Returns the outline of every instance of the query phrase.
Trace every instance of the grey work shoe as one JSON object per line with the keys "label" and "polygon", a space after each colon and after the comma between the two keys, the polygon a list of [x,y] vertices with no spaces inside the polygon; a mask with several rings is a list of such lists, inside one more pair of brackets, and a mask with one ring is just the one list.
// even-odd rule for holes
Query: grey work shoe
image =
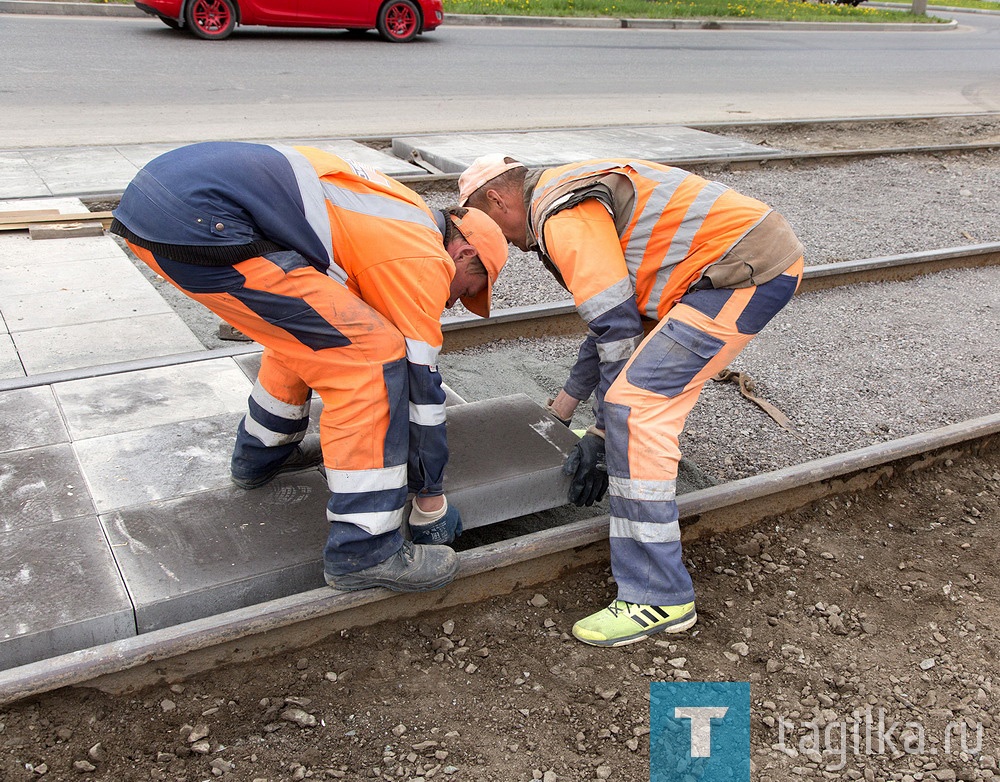
{"label": "grey work shoe", "polygon": [[268,473],[252,477],[244,477],[231,473],[231,480],[242,489],[250,490],[262,487],[280,474],[309,470],[322,464],[323,458],[319,435],[308,435],[300,442],[286,459]]}
{"label": "grey work shoe", "polygon": [[459,556],[449,547],[441,545],[419,545],[404,540],[402,548],[383,562],[359,571],[340,575],[324,574],[327,584],[337,590],[354,591],[380,586],[399,592],[416,592],[433,590],[443,587],[453,580],[459,567]]}

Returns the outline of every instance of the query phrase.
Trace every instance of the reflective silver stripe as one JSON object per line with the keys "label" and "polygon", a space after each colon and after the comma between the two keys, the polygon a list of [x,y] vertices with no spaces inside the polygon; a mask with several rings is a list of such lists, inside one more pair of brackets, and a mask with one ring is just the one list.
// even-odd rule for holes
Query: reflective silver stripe
{"label": "reflective silver stripe", "polygon": [[331,522],[340,522],[352,524],[359,527],[369,534],[374,536],[399,529],[403,523],[404,510],[402,508],[389,511],[346,514],[337,514],[327,511],[327,519]]}
{"label": "reflective silver stripe", "polygon": [[424,426],[434,426],[445,423],[446,419],[445,405],[439,404],[418,405],[411,402],[409,405],[409,422]]}
{"label": "reflective silver stripe", "polygon": [[305,217],[327,252],[327,260],[331,266],[329,275],[346,283],[346,274],[341,268],[339,276],[335,273],[332,240],[332,233],[324,195],[319,177],[314,167],[305,156],[293,148],[285,145],[276,144],[271,146],[285,156],[293,170],[302,198]]}
{"label": "reflective silver stripe", "polygon": [[588,323],[626,301],[635,293],[634,286],[629,276],[625,276],[617,282],[601,291],[580,304],[577,309],[582,318]]}
{"label": "reflective silver stripe", "polygon": [[647,317],[656,318],[659,304],[669,276],[669,270],[685,258],[690,252],[694,237],[703,224],[709,212],[719,197],[729,189],[726,185],[716,182],[709,182],[698,194],[689,208],[672,240],[668,251],[662,262],[649,298],[646,309]]}
{"label": "reflective silver stripe", "polygon": [[647,501],[673,501],[676,497],[676,480],[641,480],[609,476],[609,491],[615,496],[630,500]]}
{"label": "reflective silver stripe", "polygon": [[248,414],[244,419],[244,425],[247,433],[258,439],[265,446],[270,447],[300,442],[305,435],[305,431],[290,433],[282,433],[273,431],[267,428],[263,425],[255,420]]}
{"label": "reflective silver stripe", "polygon": [[680,527],[676,521],[668,523],[638,522],[613,516],[610,519],[609,537],[614,538],[622,538],[634,540],[640,543],[665,543],[678,542],[680,538]]}
{"label": "reflective silver stripe", "polygon": [[308,417],[312,401],[307,400],[303,405],[293,405],[277,399],[273,396],[263,387],[258,378],[251,392],[251,398],[264,410],[278,417],[290,420],[300,420]]}
{"label": "reflective silver stripe", "polygon": [[418,206],[399,200],[375,194],[358,193],[330,182],[322,182],[322,187],[328,201],[338,208],[375,217],[412,223],[424,226],[434,230],[440,236],[435,222],[432,217]]}
{"label": "reflective silver stripe", "polygon": [[396,466],[363,470],[337,470],[326,468],[328,485],[331,492],[352,494],[396,489],[407,485],[407,466],[405,464]]}
{"label": "reflective silver stripe", "polygon": [[637,276],[638,271],[646,252],[652,232],[670,201],[681,184],[690,174],[677,168],[668,172],[637,164],[633,166],[639,174],[658,183],[653,189],[641,212],[629,238],[625,253],[627,266],[633,279]]}
{"label": "reflective silver stripe", "polygon": [[436,366],[441,348],[432,346],[425,342],[409,338],[405,338],[407,359],[410,363],[433,367]]}
{"label": "reflective silver stripe", "polygon": [[601,363],[612,363],[629,358],[643,339],[642,334],[632,338],[620,340],[608,343],[597,343],[597,348],[599,359]]}

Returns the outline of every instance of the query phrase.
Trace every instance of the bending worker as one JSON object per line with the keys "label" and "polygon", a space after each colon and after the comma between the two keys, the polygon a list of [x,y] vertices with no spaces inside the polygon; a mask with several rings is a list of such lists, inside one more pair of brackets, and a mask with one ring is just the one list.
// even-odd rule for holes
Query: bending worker
{"label": "bending worker", "polygon": [[577,505],[592,505],[610,488],[611,567],[618,587],[618,597],[606,608],[575,623],[573,633],[580,641],[597,646],[623,646],[660,631],[681,632],[696,622],[693,584],[682,560],[675,487],[680,455],[677,438],[705,382],[727,365],[792,297],[802,276],[804,249],[784,219],[763,203],[677,168],[636,160],[598,160],[533,171],[509,157],[491,155],[478,159],[460,177],[460,203],[482,209],[496,221],[509,241],[522,250],[536,249],[543,263],[572,296],[590,330],[568,380],[549,408],[567,425],[579,403],[595,393],[596,424],[582,438],[563,469],[573,476],[569,499]]}
{"label": "bending worker", "polygon": [[[111,229],[156,273],[264,347],[259,374],[249,399],[249,411],[239,425],[231,465],[233,482],[247,490],[262,486],[278,474],[324,464],[331,495],[326,509],[330,529],[324,553],[325,578],[335,589],[352,590],[381,586],[400,591],[424,591],[449,584],[458,569],[458,555],[447,545],[462,528],[459,512],[448,505],[441,486],[448,455],[445,428],[445,395],[436,363],[442,345],[441,314],[459,299],[476,315],[489,316],[492,285],[507,259],[507,244],[495,223],[475,209],[432,210],[411,190],[377,172],[316,149],[215,141],[184,147],[162,155],[143,168],[124,192]],[[322,398],[319,445],[305,439],[312,389]],[[408,491],[416,493],[409,521],[412,543],[401,528]]]}

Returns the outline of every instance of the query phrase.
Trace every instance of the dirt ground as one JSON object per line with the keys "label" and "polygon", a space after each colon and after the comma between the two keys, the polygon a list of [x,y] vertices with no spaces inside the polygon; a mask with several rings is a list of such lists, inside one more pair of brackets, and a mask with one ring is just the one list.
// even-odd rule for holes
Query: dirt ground
{"label": "dirt ground", "polygon": [[710,129],[713,133],[740,138],[745,141],[788,151],[825,151],[957,144],[1000,143],[1000,117],[989,115],[962,116],[957,115],[920,119],[900,119],[896,121],[853,121],[829,123],[779,123],[761,126],[722,126]]}
{"label": "dirt ground", "polygon": [[751,682],[753,779],[976,780],[997,778],[1000,683],[1000,584],[995,565],[1000,533],[1000,453],[909,476],[860,494],[833,498],[735,535],[695,543],[685,550],[698,592],[699,622],[693,631],[611,650],[586,647],[568,635],[572,622],[614,597],[607,568],[589,568],[543,586],[477,604],[352,631],[307,649],[120,697],[83,689],[59,691],[0,710],[0,780],[258,780],[343,779],[516,781],[639,780],[649,779],[649,683],[656,681],[747,681]]}
{"label": "dirt ground", "polygon": [[[480,603],[357,630],[278,658],[242,664],[123,697],[85,689],[62,690],[0,709],[0,782],[38,779],[125,782],[136,780],[267,782],[314,779],[486,782],[649,780],[649,684],[658,681],[749,681],[752,707],[751,750],[754,782],[818,779],[929,781],[1000,779],[1000,580],[995,569],[1000,532],[1000,454],[994,454],[915,474],[860,494],[829,499],[737,534],[695,543],[685,549],[698,595],[699,622],[692,631],[611,650],[588,648],[568,635],[573,622],[614,598],[609,568],[586,568],[552,583]],[[900,124],[896,133],[873,135],[863,123],[749,134],[746,139],[788,149],[887,146],[947,139],[990,140],[1000,137],[1000,121],[954,119]]]}

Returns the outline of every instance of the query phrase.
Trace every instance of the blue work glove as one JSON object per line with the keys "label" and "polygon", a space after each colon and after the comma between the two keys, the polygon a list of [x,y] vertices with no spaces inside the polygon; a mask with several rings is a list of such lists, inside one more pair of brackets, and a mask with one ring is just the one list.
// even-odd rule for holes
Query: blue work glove
{"label": "blue work glove", "polygon": [[569,501],[578,506],[590,506],[602,499],[607,490],[609,482],[605,457],[605,442],[603,438],[589,431],[579,441],[563,466],[563,473],[573,477],[568,496]]}
{"label": "blue work glove", "polygon": [[412,542],[418,544],[446,545],[452,543],[462,533],[462,522],[458,509],[450,506],[445,498],[441,509],[428,513],[422,512],[414,500],[409,519],[409,524]]}

